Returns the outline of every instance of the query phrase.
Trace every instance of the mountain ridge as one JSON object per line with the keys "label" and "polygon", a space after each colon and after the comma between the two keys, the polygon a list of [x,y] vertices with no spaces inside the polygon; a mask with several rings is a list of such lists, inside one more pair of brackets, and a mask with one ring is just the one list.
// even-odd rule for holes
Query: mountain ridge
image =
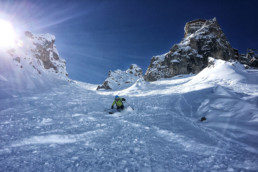
{"label": "mountain ridge", "polygon": [[98,86],[97,89],[97,90],[104,89],[121,89],[125,87],[128,87],[136,82],[137,80],[142,78],[142,70],[138,65],[134,64],[133,64],[125,71],[117,70],[113,71],[109,71],[108,77],[107,78],[103,83],[103,84]]}
{"label": "mountain ridge", "polygon": [[[208,66],[208,58],[211,57],[217,59],[222,59],[228,61],[232,60],[236,60],[244,64],[246,68],[253,67],[258,67],[258,55],[256,55],[254,50],[248,50],[247,55],[239,54],[237,49],[233,48],[230,44],[222,30],[215,18],[209,20],[201,19],[197,19],[186,23],[184,29],[184,38],[178,44],[174,44],[170,50],[170,51],[164,54],[152,57],[150,64],[145,73],[143,77],[147,82],[156,81],[163,78],[171,78],[171,77],[183,74],[189,74],[191,73],[196,74],[203,70],[204,68]],[[108,78],[103,82],[102,86],[100,86],[96,89],[116,89],[109,86],[107,81],[110,76],[108,74]]]}

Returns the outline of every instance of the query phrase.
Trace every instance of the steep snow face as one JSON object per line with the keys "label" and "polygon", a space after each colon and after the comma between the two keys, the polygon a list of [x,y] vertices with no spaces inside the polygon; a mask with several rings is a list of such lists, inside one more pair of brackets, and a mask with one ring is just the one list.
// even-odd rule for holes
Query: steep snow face
{"label": "steep snow face", "polygon": [[0,82],[1,80],[0,89],[6,92],[23,91],[27,89],[39,89],[46,86],[51,85],[56,82],[66,81],[69,80],[67,76],[65,61],[59,55],[55,45],[55,37],[49,34],[41,35],[35,35],[29,32],[25,32],[20,38],[17,45],[13,47],[3,48],[0,49]]}
{"label": "steep snow face", "polygon": [[211,20],[198,20],[192,21],[187,23],[185,27],[185,37],[179,44],[175,44],[168,53],[160,56],[156,56],[152,58],[150,65],[147,70],[145,74],[144,79],[148,81],[155,81],[161,78],[169,78],[176,75],[194,73],[198,73],[207,66],[209,56],[219,59],[227,60],[231,59],[235,59],[235,52],[227,40],[225,36],[217,22],[215,18]]}
{"label": "steep snow face", "polygon": [[137,80],[142,78],[142,69],[135,64],[132,64],[129,69],[125,70],[127,71],[117,70],[113,71],[115,72],[109,71],[108,77],[104,82],[102,85],[97,87],[97,90],[102,89],[111,89],[115,90],[118,89],[122,89],[130,86],[136,82]]}
{"label": "steep snow face", "polygon": [[[115,91],[111,90],[95,91],[97,85],[75,82],[52,88],[39,93],[31,92],[0,100],[0,163],[1,171],[61,171],[205,171],[258,171],[258,108],[257,104],[258,96],[258,70],[245,70],[243,66],[237,62],[229,62],[209,58],[209,66],[197,75],[180,75],[175,77],[154,82],[139,80],[127,89]],[[117,94],[126,99],[125,110],[120,113],[108,114],[113,98]],[[208,119],[200,123],[200,118],[204,116]]]}

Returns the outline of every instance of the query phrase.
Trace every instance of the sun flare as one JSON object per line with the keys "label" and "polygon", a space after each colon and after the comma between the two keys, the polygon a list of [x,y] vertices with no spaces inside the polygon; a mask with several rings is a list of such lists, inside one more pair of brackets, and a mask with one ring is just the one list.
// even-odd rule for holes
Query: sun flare
{"label": "sun flare", "polygon": [[10,47],[15,45],[15,39],[16,35],[12,25],[10,22],[3,20],[0,19],[0,47]]}

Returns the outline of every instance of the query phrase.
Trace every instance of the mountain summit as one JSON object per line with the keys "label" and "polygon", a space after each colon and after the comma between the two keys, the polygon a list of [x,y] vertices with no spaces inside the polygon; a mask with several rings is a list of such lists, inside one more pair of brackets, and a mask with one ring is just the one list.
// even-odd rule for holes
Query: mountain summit
{"label": "mountain summit", "polygon": [[200,19],[188,22],[184,28],[184,36],[183,40],[179,43],[174,45],[170,50],[170,51],[160,56],[154,56],[145,74],[144,79],[147,81],[155,81],[161,78],[169,78],[181,74],[198,73],[208,65],[208,57],[212,57],[216,59],[222,59],[224,60],[235,59],[236,52],[235,51],[227,40],[225,35],[217,22],[216,18],[209,20],[204,20]]}

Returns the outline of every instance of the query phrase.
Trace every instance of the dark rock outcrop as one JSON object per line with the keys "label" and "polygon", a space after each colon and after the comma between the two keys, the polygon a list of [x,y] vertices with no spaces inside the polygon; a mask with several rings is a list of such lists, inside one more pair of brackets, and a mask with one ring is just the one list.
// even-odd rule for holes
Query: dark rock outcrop
{"label": "dark rock outcrop", "polygon": [[225,60],[236,59],[236,53],[235,51],[227,40],[225,36],[217,22],[215,18],[211,20],[197,20],[186,23],[185,28],[185,36],[183,40],[178,44],[176,44],[171,48],[169,52],[163,55],[153,57],[144,77],[145,81],[155,81],[161,78],[169,78],[181,74],[198,73],[208,65],[208,57],[213,57],[217,59],[221,59]]}
{"label": "dark rock outcrop", "polygon": [[59,56],[54,43],[55,43],[55,36],[49,34],[41,35],[35,35],[28,31],[26,31],[25,34],[28,38],[32,40],[36,48],[34,49],[32,49],[32,51],[37,59],[41,60],[45,69],[51,69],[52,67],[57,74],[59,71],[59,66],[63,66],[65,65],[65,61],[60,60]]}
{"label": "dark rock outcrop", "polygon": [[239,59],[238,59],[241,63],[246,65],[252,67],[258,68],[258,54],[256,54],[258,51],[258,50],[252,49],[248,48],[250,49],[247,49],[247,53],[245,54],[241,54],[239,55]]}

